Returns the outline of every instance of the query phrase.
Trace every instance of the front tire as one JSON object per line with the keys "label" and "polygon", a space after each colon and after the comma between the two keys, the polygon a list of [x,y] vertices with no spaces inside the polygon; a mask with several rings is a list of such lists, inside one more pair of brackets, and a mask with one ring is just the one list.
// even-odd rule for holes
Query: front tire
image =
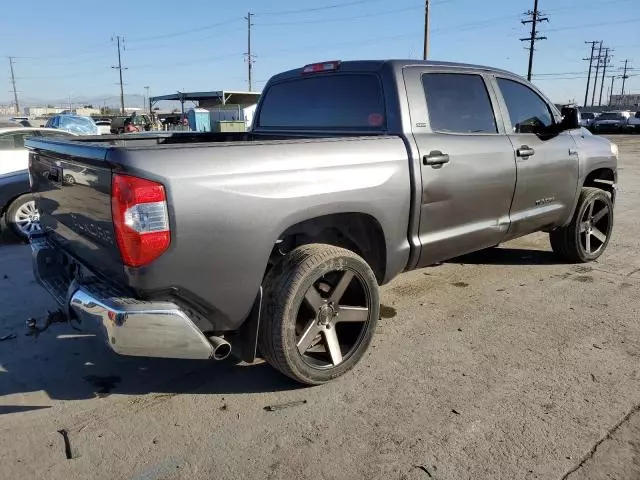
{"label": "front tire", "polygon": [[581,192],[574,216],[570,224],[565,227],[550,232],[550,241],[552,249],[555,253],[565,260],[572,263],[584,263],[593,261],[600,257],[608,245],[613,228],[613,204],[609,195],[604,191],[596,188],[584,187]]}
{"label": "front tire", "polygon": [[40,232],[39,214],[36,208],[34,198],[31,194],[26,194],[19,197],[12,202],[7,209],[5,219],[7,225],[16,236],[24,240],[28,240],[30,234]]}
{"label": "front tire", "polygon": [[296,248],[275,265],[265,279],[265,312],[259,329],[259,349],[265,360],[282,373],[301,383],[309,385],[319,385],[346,373],[362,358],[372,339],[379,317],[379,292],[376,277],[367,263],[352,251],[324,244],[312,244]]}

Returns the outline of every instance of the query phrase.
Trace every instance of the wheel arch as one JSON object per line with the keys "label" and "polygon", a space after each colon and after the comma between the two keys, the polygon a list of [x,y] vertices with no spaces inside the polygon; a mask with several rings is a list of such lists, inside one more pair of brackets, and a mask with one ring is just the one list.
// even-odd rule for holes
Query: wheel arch
{"label": "wheel arch", "polygon": [[323,243],[349,249],[363,258],[372,269],[379,284],[383,283],[386,275],[387,265],[387,246],[383,230],[379,221],[370,214],[358,212],[349,212],[347,213],[336,213],[317,216],[300,221],[288,227],[279,235],[272,255],[282,255],[302,245],[314,243]]}
{"label": "wheel arch", "polygon": [[588,187],[597,188],[608,192],[611,196],[613,204],[615,203],[616,191],[616,176],[613,169],[604,167],[606,168],[598,168],[594,169],[588,173],[582,186],[583,187]]}

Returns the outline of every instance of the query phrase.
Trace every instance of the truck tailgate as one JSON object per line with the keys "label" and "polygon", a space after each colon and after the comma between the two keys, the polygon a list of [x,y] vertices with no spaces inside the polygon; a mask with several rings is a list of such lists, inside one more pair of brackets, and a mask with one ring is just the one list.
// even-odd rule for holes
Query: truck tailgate
{"label": "truck tailgate", "polygon": [[33,192],[36,198],[36,204],[40,212],[40,222],[49,239],[82,262],[92,266],[104,275],[120,278],[124,275],[121,258],[115,238],[111,209],[111,166],[105,161],[108,150],[106,146],[76,142],[34,139],[27,142],[30,151],[30,172]]}

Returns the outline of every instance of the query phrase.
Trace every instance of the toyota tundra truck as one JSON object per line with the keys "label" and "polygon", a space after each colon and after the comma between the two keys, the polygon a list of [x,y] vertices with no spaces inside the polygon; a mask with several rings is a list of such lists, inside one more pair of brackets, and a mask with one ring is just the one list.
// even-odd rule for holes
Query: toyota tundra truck
{"label": "toyota tundra truck", "polygon": [[[508,71],[472,65],[412,60],[319,62],[273,76],[264,88],[250,132],[229,133],[166,133],[62,139],[30,139],[30,177],[43,231],[31,237],[35,278],[54,296],[66,318],[100,330],[111,349],[122,355],[220,360],[231,354],[250,363],[260,356],[284,374],[304,384],[317,385],[344,374],[360,360],[370,344],[380,313],[379,287],[400,274],[539,231],[548,232],[552,249],[563,262],[592,262],[604,252],[612,235],[617,176],[617,145],[580,128],[577,109],[560,110],[533,85]],[[92,178],[83,184],[64,182],[64,170],[90,169]]]}

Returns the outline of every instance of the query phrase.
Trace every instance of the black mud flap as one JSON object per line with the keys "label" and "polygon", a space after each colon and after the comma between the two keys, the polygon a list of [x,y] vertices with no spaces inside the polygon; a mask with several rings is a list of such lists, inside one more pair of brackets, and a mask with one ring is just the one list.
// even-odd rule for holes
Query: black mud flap
{"label": "black mud flap", "polygon": [[257,347],[258,333],[262,309],[263,290],[261,286],[248,317],[236,334],[232,343],[232,355],[241,360],[248,363],[254,362],[257,356]]}

